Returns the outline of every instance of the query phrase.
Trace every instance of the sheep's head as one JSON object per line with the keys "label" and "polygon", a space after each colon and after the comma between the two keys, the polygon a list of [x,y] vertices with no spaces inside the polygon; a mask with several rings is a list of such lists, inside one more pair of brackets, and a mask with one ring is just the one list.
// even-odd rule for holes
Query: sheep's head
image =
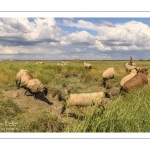
{"label": "sheep's head", "polygon": [[106,98],[110,98],[110,94],[108,92],[104,92]]}
{"label": "sheep's head", "polygon": [[148,69],[143,68],[139,70],[139,72],[146,75],[147,77],[148,73]]}

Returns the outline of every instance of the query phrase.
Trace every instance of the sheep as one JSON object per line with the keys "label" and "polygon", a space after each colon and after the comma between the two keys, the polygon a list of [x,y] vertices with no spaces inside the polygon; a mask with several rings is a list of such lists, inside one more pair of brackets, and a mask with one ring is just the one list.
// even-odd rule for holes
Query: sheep
{"label": "sheep", "polygon": [[61,66],[63,64],[60,63],[58,63],[56,64]]}
{"label": "sheep", "polygon": [[30,92],[34,97],[35,100],[37,98],[35,97],[37,93],[43,93],[46,97],[48,90],[45,86],[44,88],[44,86],[40,81],[32,76],[28,70],[24,70],[22,69],[17,73],[16,78],[16,85],[18,88],[18,89],[20,88],[20,84],[22,84],[26,90],[24,94],[26,95],[27,92]]}
{"label": "sheep", "polygon": [[68,65],[68,62],[62,62],[62,66]]}
{"label": "sheep", "polygon": [[106,80],[113,79],[114,77],[114,68],[112,67],[107,69],[103,72],[102,76],[103,80],[103,86],[106,87]]}
{"label": "sheep", "polygon": [[123,78],[122,79],[120,82],[120,84],[122,87],[124,83],[129,80],[136,75],[139,70],[137,68],[133,68],[130,73],[131,74],[129,74]]}
{"label": "sheep", "polygon": [[[28,70],[24,70],[22,69],[17,73],[16,78],[16,85],[19,89],[21,83],[21,79],[23,78],[20,78],[26,74],[26,73],[30,73],[29,72]],[[28,78],[29,80],[29,75]],[[32,79],[32,76],[31,77]]]}
{"label": "sheep", "polygon": [[90,63],[84,62],[84,67],[87,69],[91,69],[92,67],[92,65]]}
{"label": "sheep", "polygon": [[34,64],[44,64],[44,62],[37,62]]}
{"label": "sheep", "polygon": [[63,66],[68,65],[69,62],[64,62],[64,61],[61,63],[57,63],[57,65]]}
{"label": "sheep", "polygon": [[132,68],[133,69],[137,67],[129,65],[129,63],[125,63],[125,66],[126,72],[131,72]]}
{"label": "sheep", "polygon": [[148,76],[147,78],[148,73],[148,69],[143,68],[141,69],[140,69],[138,73],[132,78],[124,83],[123,86],[122,85],[120,91],[122,91],[122,90],[126,92],[129,92],[137,88],[142,87],[146,84],[148,84]]}
{"label": "sheep", "polygon": [[[67,107],[74,106],[88,106],[93,104],[100,105],[102,102],[103,98],[110,98],[110,96],[108,92],[97,92],[93,93],[86,93],[74,94],[70,94],[70,96],[67,101],[66,104],[67,102]],[[61,114],[63,114],[64,110],[65,112],[66,106],[64,105],[61,110]]]}

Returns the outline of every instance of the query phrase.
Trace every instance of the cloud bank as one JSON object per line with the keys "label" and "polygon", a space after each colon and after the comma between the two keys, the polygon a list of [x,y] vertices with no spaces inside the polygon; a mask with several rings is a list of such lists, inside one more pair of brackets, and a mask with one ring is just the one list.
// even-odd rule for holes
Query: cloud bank
{"label": "cloud bank", "polygon": [[[121,59],[129,59],[129,55],[134,55],[133,58],[136,59],[149,59],[150,47],[150,27],[146,24],[132,20],[128,22],[122,23],[116,23],[112,23],[108,21],[101,21],[97,22],[87,21],[83,19],[79,19],[75,21],[74,19],[63,19],[61,23],[56,22],[56,18],[0,18],[0,59],[6,58],[7,59],[48,59],[52,60],[65,59],[100,59],[104,60]],[[94,32],[95,34],[91,34]]]}

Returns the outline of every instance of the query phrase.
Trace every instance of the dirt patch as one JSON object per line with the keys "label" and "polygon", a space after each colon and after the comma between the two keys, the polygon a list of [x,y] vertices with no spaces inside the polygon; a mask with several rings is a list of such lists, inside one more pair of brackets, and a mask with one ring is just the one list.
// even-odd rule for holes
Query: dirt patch
{"label": "dirt patch", "polygon": [[34,97],[32,96],[28,96],[24,95],[25,90],[23,89],[15,89],[17,90],[1,91],[2,94],[3,92],[3,96],[8,97],[9,97],[16,103],[20,106],[24,108],[27,108],[27,111],[30,112],[34,112],[40,110],[40,111],[42,110],[46,111],[53,112],[58,115],[60,114],[61,110],[61,109],[63,105],[61,102],[54,98],[52,98],[51,93],[49,94],[45,97],[41,99],[41,98],[34,99]]}

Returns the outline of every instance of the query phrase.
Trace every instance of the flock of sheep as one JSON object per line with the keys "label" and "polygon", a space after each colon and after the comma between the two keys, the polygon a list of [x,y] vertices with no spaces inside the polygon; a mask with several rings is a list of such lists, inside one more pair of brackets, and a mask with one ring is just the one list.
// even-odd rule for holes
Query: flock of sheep
{"label": "flock of sheep", "polygon": [[[103,100],[108,99],[113,95],[113,92],[109,92],[108,89],[115,89],[116,86],[118,89],[117,95],[122,93],[122,91],[128,92],[140,87],[142,87],[146,84],[148,84],[148,76],[147,78],[148,73],[148,69],[143,68],[139,68],[135,66],[131,66],[127,63],[125,63],[125,66],[126,72],[129,74],[124,77],[123,77],[119,83],[120,84],[116,83],[111,84],[107,82],[109,81],[107,80],[112,79],[115,77],[115,71],[113,67],[111,67],[105,70],[102,75],[103,83],[103,87],[106,88],[107,92],[100,91],[100,92],[89,93],[71,94],[70,94],[68,99],[66,101],[66,105],[63,106],[61,110],[61,114],[65,111],[66,107],[75,106],[83,106],[94,105],[98,105],[102,104]],[[17,73],[16,78],[16,85],[19,89],[21,83],[23,85],[26,90],[25,92],[25,96],[27,92],[31,93],[34,97],[36,100],[36,94],[38,93],[42,93],[44,97],[45,96],[46,96],[48,92],[48,90],[38,79],[34,78],[28,70],[24,70],[22,69]],[[84,62],[83,66],[87,69],[91,69],[92,67],[92,65],[90,63]],[[116,94],[115,92],[114,96]]]}

